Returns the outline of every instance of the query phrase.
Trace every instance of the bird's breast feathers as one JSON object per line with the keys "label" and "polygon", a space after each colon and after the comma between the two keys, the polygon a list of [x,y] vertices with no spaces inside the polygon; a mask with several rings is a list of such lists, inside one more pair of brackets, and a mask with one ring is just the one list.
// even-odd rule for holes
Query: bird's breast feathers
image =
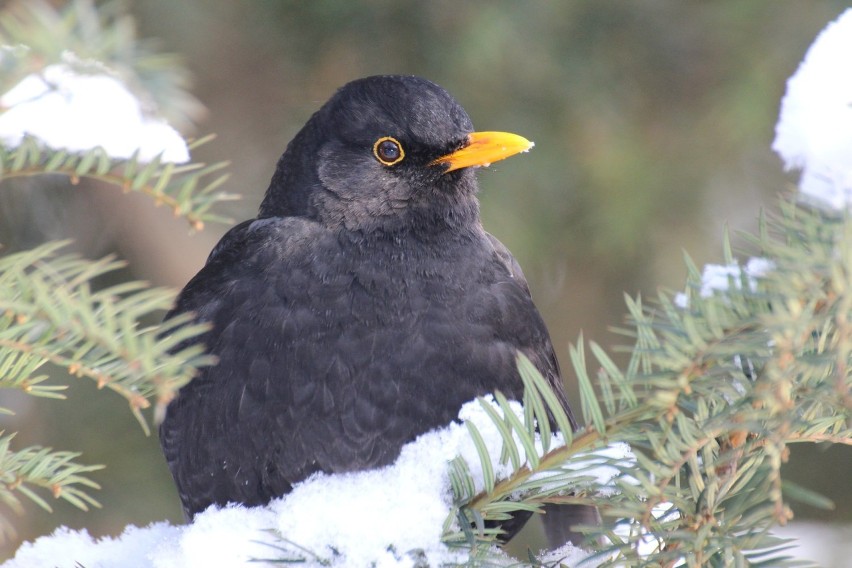
{"label": "bird's breast feathers", "polygon": [[243,224],[225,237],[204,268],[183,292],[176,311],[195,311],[214,328],[204,340],[209,350],[221,360],[220,369],[209,372],[216,376],[228,362],[236,369],[252,356],[268,356],[270,346],[284,376],[287,368],[310,367],[302,372],[314,374],[316,364],[305,359],[322,356],[323,351],[338,353],[349,375],[377,373],[384,367],[431,369],[436,373],[448,366],[490,369],[513,359],[515,350],[536,346],[547,337],[521,275],[512,273],[511,257],[501,244],[485,233],[452,236],[435,245],[409,242],[405,236],[368,239],[354,242],[308,220],[296,218],[270,218]]}
{"label": "bird's breast feathers", "polygon": [[300,305],[314,305],[318,313],[333,309],[335,318],[344,317],[348,310],[339,310],[338,302],[350,301],[353,317],[358,317],[360,304],[380,304],[382,309],[374,310],[375,316],[404,318],[429,309],[458,308],[467,301],[486,302],[490,294],[499,293],[506,284],[525,288],[525,283],[517,265],[502,245],[487,233],[448,234],[434,243],[424,242],[422,237],[403,234],[370,236],[355,238],[332,231],[311,220],[287,217],[256,220],[246,226],[234,245],[219,245],[225,250],[242,249],[232,254],[239,262],[207,263],[212,272],[217,269],[230,273],[221,279],[224,295],[248,295],[247,299],[292,303],[297,297]]}

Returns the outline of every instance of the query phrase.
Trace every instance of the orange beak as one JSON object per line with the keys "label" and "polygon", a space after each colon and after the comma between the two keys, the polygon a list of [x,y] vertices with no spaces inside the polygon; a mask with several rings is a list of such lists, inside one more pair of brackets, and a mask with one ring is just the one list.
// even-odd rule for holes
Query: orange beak
{"label": "orange beak", "polygon": [[518,153],[527,151],[533,147],[534,143],[518,135],[504,132],[474,132],[468,135],[467,144],[459,150],[438,158],[428,165],[446,164],[449,166],[444,173],[468,167],[487,167],[492,163],[509,157]]}

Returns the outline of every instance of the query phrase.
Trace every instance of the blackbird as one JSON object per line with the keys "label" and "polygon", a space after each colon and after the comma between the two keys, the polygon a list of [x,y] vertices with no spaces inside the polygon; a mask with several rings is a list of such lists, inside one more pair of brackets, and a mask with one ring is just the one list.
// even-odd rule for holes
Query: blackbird
{"label": "blackbird", "polygon": [[392,464],[403,446],[421,434],[454,421],[463,403],[497,390],[519,401],[523,388],[515,362],[518,352],[525,354],[551,384],[574,425],[551,341],[519,266],[505,246],[484,230],[480,222],[475,169],[532,147],[519,135],[497,132],[475,132],[467,113],[444,89],[424,79],[410,76],[375,76],[347,83],[309,119],[282,154],[256,217],[232,228],[213,249],[204,267],[184,288],[167,318],[188,311],[212,327],[198,339],[218,361],[189,382],[169,404],[160,431],[161,443],[188,518],[209,507],[233,502],[255,507],[282,495],[315,472],[349,472]]}

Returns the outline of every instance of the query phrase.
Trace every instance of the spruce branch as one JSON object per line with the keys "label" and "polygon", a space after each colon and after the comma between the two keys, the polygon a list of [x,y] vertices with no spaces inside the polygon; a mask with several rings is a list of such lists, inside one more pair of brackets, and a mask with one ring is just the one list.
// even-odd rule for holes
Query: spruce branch
{"label": "spruce branch", "polygon": [[[225,162],[214,164],[188,163],[188,152],[212,139],[212,135],[189,142],[163,122],[164,118],[181,129],[189,128],[204,108],[188,90],[188,75],[176,56],[160,53],[136,38],[133,20],[122,1],[95,4],[90,0],[73,0],[58,8],[43,0],[14,1],[0,10],[0,92],[10,99],[4,112],[4,141],[0,146],[0,182],[16,178],[49,175],[69,176],[73,186],[85,178],[149,196],[157,206],[165,205],[199,231],[205,223],[229,221],[211,210],[214,205],[237,197],[220,190],[227,178]],[[152,325],[173,303],[175,292],[136,281],[99,285],[125,264],[110,257],[92,261],[62,251],[63,242],[54,242],[26,251],[0,257],[0,387],[40,397],[63,398],[64,385],[52,384],[44,368],[58,367],[121,395],[146,432],[150,429],[143,413],[154,401],[161,410],[201,366],[213,363],[200,346],[186,347],[188,340],[203,334],[207,327],[193,324],[188,316],[174,318],[158,326]],[[98,504],[86,491],[99,487],[85,475],[102,467],[77,464],[78,454],[37,446],[14,450],[12,434],[0,437],[0,501],[14,512],[21,512],[20,494],[50,511],[45,492],[85,510]],[[79,122],[74,128],[49,116],[58,109]],[[38,93],[27,88],[15,95],[10,90],[26,81],[38,85]],[[90,104],[79,113],[68,105],[82,97]],[[116,110],[112,115],[91,114],[90,108]],[[0,516],[0,540],[10,532]],[[87,127],[106,123],[106,127],[89,131]],[[88,146],[95,136],[100,146]],[[10,408],[0,408],[0,413],[11,414]],[[116,105],[101,103],[105,97]]]}
{"label": "spruce branch", "polygon": [[[0,388],[12,388],[33,396],[61,398],[65,385],[47,384],[48,374],[36,374],[47,363],[66,369],[69,375],[93,379],[99,388],[108,388],[124,397],[145,431],[149,429],[142,412],[154,398],[161,407],[167,403],[181,386],[193,377],[198,367],[212,362],[200,346],[183,348],[181,342],[205,332],[206,326],[188,323],[187,318],[176,318],[160,326],[149,326],[144,323],[170,307],[174,297],[174,291],[150,287],[143,282],[131,281],[95,289],[91,283],[124,265],[110,256],[94,261],[60,251],[66,243],[52,242],[28,251],[0,257]],[[99,505],[86,490],[99,487],[85,475],[102,468],[76,463],[79,454],[36,446],[16,450],[11,448],[13,434],[0,437],[0,501],[14,512],[21,512],[20,494],[50,512],[51,508],[42,492],[62,499],[83,510]],[[0,514],[0,538],[10,535],[10,526]]]}
{"label": "spruce branch", "polygon": [[99,388],[108,388],[126,398],[134,414],[147,430],[141,411],[149,407],[152,397],[162,404],[168,402],[177,390],[194,376],[197,367],[212,363],[201,346],[180,348],[181,342],[205,332],[206,326],[187,324],[186,318],[176,318],[160,326],[148,327],[139,323],[170,307],[175,294],[170,290],[149,287],[143,282],[125,282],[97,290],[92,290],[91,281],[124,265],[110,257],[94,262],[72,254],[58,254],[63,243],[49,243],[28,251],[0,257],[0,368],[8,372],[0,377],[0,386],[13,387],[33,395],[56,396],[59,387],[42,385],[44,377],[31,378],[32,372],[46,362],[65,368],[69,374],[93,379]]}
{"label": "spruce branch", "polygon": [[97,73],[105,72],[117,76],[151,109],[181,130],[188,128],[204,113],[203,105],[189,91],[190,78],[177,55],[158,52],[151,41],[140,40],[136,35],[136,25],[124,2],[115,0],[95,3],[91,0],[71,0],[58,8],[44,0],[17,0],[8,4],[0,13],[0,43],[7,45],[0,60],[0,92],[4,92],[25,76],[54,63],[71,64],[82,72]]}
{"label": "spruce branch", "polygon": [[[58,10],[42,0],[13,3],[0,12],[0,45],[0,92],[5,92],[24,78],[41,77],[45,92],[28,102],[33,102],[57,89],[62,92],[59,79],[48,80],[50,70],[58,66],[77,77],[95,76],[114,79],[138,101],[138,112],[160,124],[165,119],[184,130],[191,127],[193,119],[201,114],[202,106],[188,91],[187,74],[176,57],[156,52],[135,38],[133,18],[124,11],[120,2],[109,2],[97,7],[90,0],[75,0]],[[164,205],[188,221],[194,230],[200,230],[205,222],[230,222],[227,218],[211,212],[211,208],[218,203],[239,198],[220,189],[228,178],[226,161],[213,164],[193,163],[176,164],[163,158],[167,147],[181,147],[179,162],[185,159],[184,140],[174,132],[172,137],[162,133],[151,150],[131,152],[124,144],[115,144],[116,133],[96,130],[101,147],[88,147],[89,139],[84,137],[86,146],[79,148],[76,135],[65,135],[46,143],[28,134],[21,139],[11,136],[0,149],[0,181],[20,177],[50,174],[68,176],[74,186],[82,179],[91,179],[114,186],[126,192],[138,192],[149,196],[157,206]],[[193,150],[213,138],[209,136],[188,142],[188,149]],[[22,131],[46,138],[52,138],[32,125]],[[127,138],[139,135],[122,131]],[[87,117],[88,121],[97,122],[99,117]],[[52,131],[63,131],[58,123]],[[34,115],[29,121],[39,121]]]}
{"label": "spruce branch", "polygon": [[[588,346],[599,367],[594,381],[588,374],[583,337],[570,352],[580,387],[584,427],[573,435],[560,423],[564,443],[549,449],[535,437],[547,422],[565,417],[546,383],[522,356],[518,364],[526,386],[524,420],[505,417],[512,412],[504,398],[497,396],[500,412],[488,413],[500,430],[504,445],[501,460],[521,463],[506,479],[496,479],[486,451],[478,452],[486,477],[484,487],[477,487],[466,464],[455,461],[449,471],[456,500],[445,527],[445,543],[479,550],[493,544],[498,533],[485,523],[507,519],[513,511],[537,510],[545,503],[597,505],[605,520],[602,527],[584,527],[597,561],[620,566],[787,565],[786,543],[769,535],[773,526],[786,523],[793,515],[788,499],[830,508],[831,503],[811,490],[786,482],[780,473],[791,442],[852,444],[850,409],[852,333],[852,231],[845,217],[783,201],[777,215],[762,215],[758,233],[744,238],[773,268],[760,276],[730,269],[727,285],[708,290],[694,264],[688,259],[687,303],[678,305],[663,291],[653,304],[628,297],[629,327],[623,332],[634,341],[631,360],[622,372],[597,344]],[[630,445],[633,460],[611,459],[601,449],[619,441]],[[616,473],[609,477],[585,475],[602,464]],[[731,242],[726,236],[724,254],[730,265],[736,266]]]}
{"label": "spruce branch", "polygon": [[[102,469],[101,465],[82,465],[75,461],[79,454],[65,451],[55,451],[50,448],[34,446],[15,451],[9,447],[15,434],[0,434],[0,502],[14,512],[21,513],[22,505],[18,495],[24,496],[45,510],[52,511],[48,498],[63,499],[79,509],[86,511],[91,507],[100,508],[100,504],[89,494],[88,489],[99,489],[99,485],[90,479],[86,474]],[[14,534],[14,529],[4,515],[0,514],[0,539]]]}
{"label": "spruce branch", "polygon": [[50,504],[35,491],[46,489],[54,499],[64,499],[82,510],[87,510],[90,506],[99,508],[100,504],[87,493],[83,487],[98,489],[99,485],[84,475],[102,469],[101,465],[80,465],[74,461],[80,454],[63,451],[54,451],[50,448],[33,446],[16,451],[10,450],[10,443],[15,434],[0,435],[0,501],[17,511],[21,506],[15,492],[22,494],[46,510],[51,511]]}
{"label": "spruce branch", "polygon": [[[236,195],[218,190],[228,180],[228,174],[221,171],[229,165],[225,162],[208,165],[198,163],[188,164],[161,163],[158,158],[148,163],[139,162],[136,156],[128,160],[112,158],[101,148],[97,147],[89,151],[80,153],[47,148],[36,139],[28,136],[15,148],[0,147],[0,181],[21,177],[54,174],[67,175],[75,186],[83,178],[93,179],[116,187],[124,192],[137,192],[152,198],[156,207],[164,205],[171,209],[174,215],[185,218],[194,230],[201,230],[206,222],[230,222],[228,218],[209,211],[220,202],[238,199]],[[207,137],[189,146],[194,148],[212,139]]]}

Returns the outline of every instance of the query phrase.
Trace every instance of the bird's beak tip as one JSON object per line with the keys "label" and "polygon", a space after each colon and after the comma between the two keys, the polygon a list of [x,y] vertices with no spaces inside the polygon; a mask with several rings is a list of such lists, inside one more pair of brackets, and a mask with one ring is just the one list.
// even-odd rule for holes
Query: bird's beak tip
{"label": "bird's beak tip", "polygon": [[458,150],[434,160],[430,165],[446,164],[448,166],[444,173],[468,167],[486,167],[495,162],[519,153],[525,153],[534,147],[534,143],[521,136],[505,132],[474,132],[468,135],[467,144]]}

